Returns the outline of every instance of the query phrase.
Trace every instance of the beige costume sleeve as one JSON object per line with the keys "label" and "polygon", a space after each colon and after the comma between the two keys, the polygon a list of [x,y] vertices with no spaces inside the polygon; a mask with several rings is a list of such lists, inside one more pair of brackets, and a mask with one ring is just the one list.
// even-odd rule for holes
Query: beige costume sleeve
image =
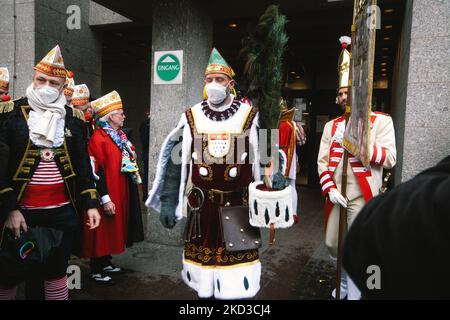
{"label": "beige costume sleeve", "polygon": [[396,154],[395,133],[392,118],[387,115],[377,115],[376,121],[379,121],[376,131],[375,140],[371,147],[370,154],[371,164],[381,165],[384,169],[391,169],[396,163]]}

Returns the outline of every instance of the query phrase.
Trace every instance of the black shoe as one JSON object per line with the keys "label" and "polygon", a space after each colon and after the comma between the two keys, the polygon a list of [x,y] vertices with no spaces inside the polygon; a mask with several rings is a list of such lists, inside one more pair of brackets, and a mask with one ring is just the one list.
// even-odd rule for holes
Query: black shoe
{"label": "black shoe", "polygon": [[90,275],[90,279],[98,284],[110,286],[115,284],[111,276],[104,274],[98,273],[96,274],[92,274]]}

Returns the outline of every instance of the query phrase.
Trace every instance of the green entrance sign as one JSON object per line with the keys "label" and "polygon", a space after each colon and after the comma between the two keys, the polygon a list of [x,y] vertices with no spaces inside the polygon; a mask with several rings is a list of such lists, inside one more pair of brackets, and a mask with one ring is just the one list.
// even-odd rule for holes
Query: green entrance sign
{"label": "green entrance sign", "polygon": [[166,54],[162,56],[161,56],[157,62],[156,69],[157,74],[160,79],[164,81],[171,81],[175,79],[177,77],[181,70],[181,65],[179,59],[173,54]]}

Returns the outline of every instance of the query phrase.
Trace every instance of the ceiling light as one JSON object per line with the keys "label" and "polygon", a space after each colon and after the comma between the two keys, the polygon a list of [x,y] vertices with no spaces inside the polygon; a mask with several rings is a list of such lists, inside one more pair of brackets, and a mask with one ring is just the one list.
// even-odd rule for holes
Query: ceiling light
{"label": "ceiling light", "polygon": [[385,9],[384,12],[386,13],[390,13],[394,12],[394,9],[390,8],[391,9]]}
{"label": "ceiling light", "polygon": [[393,25],[387,25],[386,24],[385,29],[392,29],[393,27]]}
{"label": "ceiling light", "polygon": [[231,28],[236,28],[237,26],[237,24],[235,23],[230,23],[228,26]]}
{"label": "ceiling light", "polygon": [[388,41],[389,40],[392,38],[388,37],[384,37],[384,40]]}

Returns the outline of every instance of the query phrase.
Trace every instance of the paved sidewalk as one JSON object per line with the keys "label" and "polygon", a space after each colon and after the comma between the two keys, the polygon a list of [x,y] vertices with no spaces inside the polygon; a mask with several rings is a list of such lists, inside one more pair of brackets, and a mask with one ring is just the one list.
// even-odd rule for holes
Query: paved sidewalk
{"label": "paved sidewalk", "polygon": [[[301,211],[299,223],[290,229],[277,231],[275,246],[267,247],[268,230],[262,230],[263,239],[266,244],[261,251],[261,260],[263,267],[261,283],[261,290],[255,299],[328,299],[333,285],[334,272],[328,258],[328,254],[323,244],[323,199],[320,194],[321,191],[299,188],[299,203]],[[88,277],[88,261],[76,259],[71,262],[80,266],[82,271],[82,290],[71,290],[71,299],[197,299],[195,292],[186,286],[180,278],[181,267],[182,247],[166,246],[147,242],[143,242],[131,248],[125,253],[114,258],[114,262],[128,271],[125,275],[114,277],[116,283],[113,287],[101,286],[90,281]]]}

